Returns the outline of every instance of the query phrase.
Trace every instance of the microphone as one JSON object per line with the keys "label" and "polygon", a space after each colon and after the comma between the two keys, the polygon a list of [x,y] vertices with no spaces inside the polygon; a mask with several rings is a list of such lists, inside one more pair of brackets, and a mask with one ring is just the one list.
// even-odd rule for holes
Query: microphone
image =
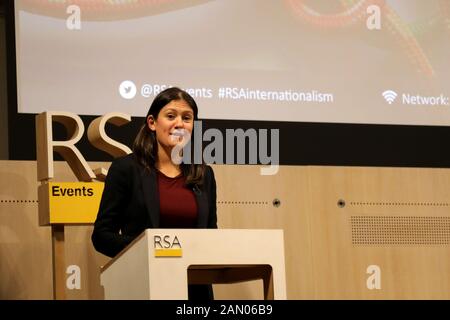
{"label": "microphone", "polygon": [[200,188],[196,185],[194,185],[192,189],[195,194],[197,195],[201,195],[201,191]]}

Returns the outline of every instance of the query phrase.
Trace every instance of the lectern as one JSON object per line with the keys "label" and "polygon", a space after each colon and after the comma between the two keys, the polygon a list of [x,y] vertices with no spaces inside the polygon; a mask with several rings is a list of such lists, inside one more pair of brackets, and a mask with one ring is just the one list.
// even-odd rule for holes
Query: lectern
{"label": "lectern", "polygon": [[105,294],[105,299],[176,300],[183,300],[188,298],[188,284],[234,283],[238,282],[262,279],[264,284],[264,299],[286,299],[286,287],[283,230],[227,229],[147,229],[120,253],[103,267],[100,275]]}

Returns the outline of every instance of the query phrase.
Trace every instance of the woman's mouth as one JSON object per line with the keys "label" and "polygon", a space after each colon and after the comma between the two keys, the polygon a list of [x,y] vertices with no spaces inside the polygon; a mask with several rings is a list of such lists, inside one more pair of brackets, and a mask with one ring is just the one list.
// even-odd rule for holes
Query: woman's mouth
{"label": "woman's mouth", "polygon": [[180,142],[186,137],[190,134],[189,133],[187,130],[183,129],[175,129],[170,135],[172,141],[176,142]]}
{"label": "woman's mouth", "polygon": [[175,129],[171,134],[171,135],[179,137],[182,137],[186,135],[187,131],[184,129]]}

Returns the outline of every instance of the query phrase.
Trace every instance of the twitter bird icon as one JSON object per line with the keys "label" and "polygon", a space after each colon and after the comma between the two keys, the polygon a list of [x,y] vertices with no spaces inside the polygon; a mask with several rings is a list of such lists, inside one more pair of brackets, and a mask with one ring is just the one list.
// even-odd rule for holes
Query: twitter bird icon
{"label": "twitter bird icon", "polygon": [[129,100],[129,99],[133,99],[135,96],[137,91],[136,86],[133,81],[128,80],[124,80],[119,86],[119,94],[120,94],[122,98]]}

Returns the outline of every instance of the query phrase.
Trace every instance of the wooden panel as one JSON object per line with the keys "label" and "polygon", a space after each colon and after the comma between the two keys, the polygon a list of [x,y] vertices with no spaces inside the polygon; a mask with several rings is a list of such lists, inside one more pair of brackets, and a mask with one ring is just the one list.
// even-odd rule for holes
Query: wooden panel
{"label": "wooden panel", "polygon": [[[450,298],[449,266],[448,245],[356,245],[352,244],[351,216],[415,217],[449,217],[449,206],[441,205],[435,206],[422,205],[428,203],[446,204],[450,199],[449,189],[450,181],[449,170],[436,169],[374,168],[353,168],[311,167],[310,178],[312,209],[311,220],[313,261],[314,267],[314,286],[316,294],[313,298],[342,299],[420,299],[437,298],[446,299]],[[378,265],[381,269],[381,290],[369,290],[365,284],[368,277],[366,270],[369,265]],[[345,200],[346,205],[341,208],[338,204],[340,199]]]}
{"label": "wooden panel", "polygon": [[52,299],[51,236],[49,227],[39,228],[38,213],[36,167],[35,162],[0,161],[0,274],[0,299]]}
{"label": "wooden panel", "polygon": [[[0,299],[53,299],[52,245],[51,227],[47,226],[39,227],[38,214],[37,189],[39,184],[37,180],[37,170],[35,161],[0,161],[0,257]],[[81,289],[66,290],[65,295],[68,299],[100,299],[104,296],[99,281],[99,267],[110,259],[95,252],[90,241],[92,226],[76,226],[74,227],[65,227],[65,260],[66,268],[60,272],[65,273],[67,266],[76,265],[81,268]],[[65,162],[55,162],[55,181],[76,181],[76,177]],[[109,163],[93,163],[93,167],[98,166],[109,167]]]}
{"label": "wooden panel", "polygon": [[[435,217],[444,222],[450,217],[450,169],[403,168],[323,167],[282,166],[275,176],[260,176],[258,166],[233,166],[215,165],[217,188],[219,228],[284,228],[288,299],[427,299],[450,299],[450,261],[448,243],[418,243],[354,244],[352,236],[352,219],[364,217],[383,217],[385,222],[393,217],[404,217],[405,221],[418,221],[416,217]],[[38,227],[36,161],[0,161],[0,299],[52,299],[51,245],[50,227]],[[81,271],[81,289],[66,290],[67,299],[103,299],[103,292],[99,282],[99,267],[110,259],[94,251],[90,239],[92,226],[65,226],[65,264],[79,266]],[[262,282],[258,281],[252,283],[214,286],[216,299],[260,299]],[[381,271],[381,289],[369,290],[366,285],[369,275],[366,270],[369,265],[378,265]],[[76,177],[65,162],[55,162],[55,181],[76,181]],[[395,228],[402,228],[401,235],[410,232],[409,237],[417,237],[422,228],[432,237],[437,227],[422,227],[411,232],[406,222]],[[91,168],[109,167],[109,163],[90,163]],[[274,198],[281,202],[278,207],[273,205]]]}
{"label": "wooden panel", "polygon": [[92,233],[92,226],[65,226],[66,234],[66,264],[80,267],[81,273],[81,290],[66,290],[68,299],[103,299],[104,296],[103,289],[100,284],[100,267],[106,264],[111,259],[97,252],[96,252],[92,245],[90,238]]}

